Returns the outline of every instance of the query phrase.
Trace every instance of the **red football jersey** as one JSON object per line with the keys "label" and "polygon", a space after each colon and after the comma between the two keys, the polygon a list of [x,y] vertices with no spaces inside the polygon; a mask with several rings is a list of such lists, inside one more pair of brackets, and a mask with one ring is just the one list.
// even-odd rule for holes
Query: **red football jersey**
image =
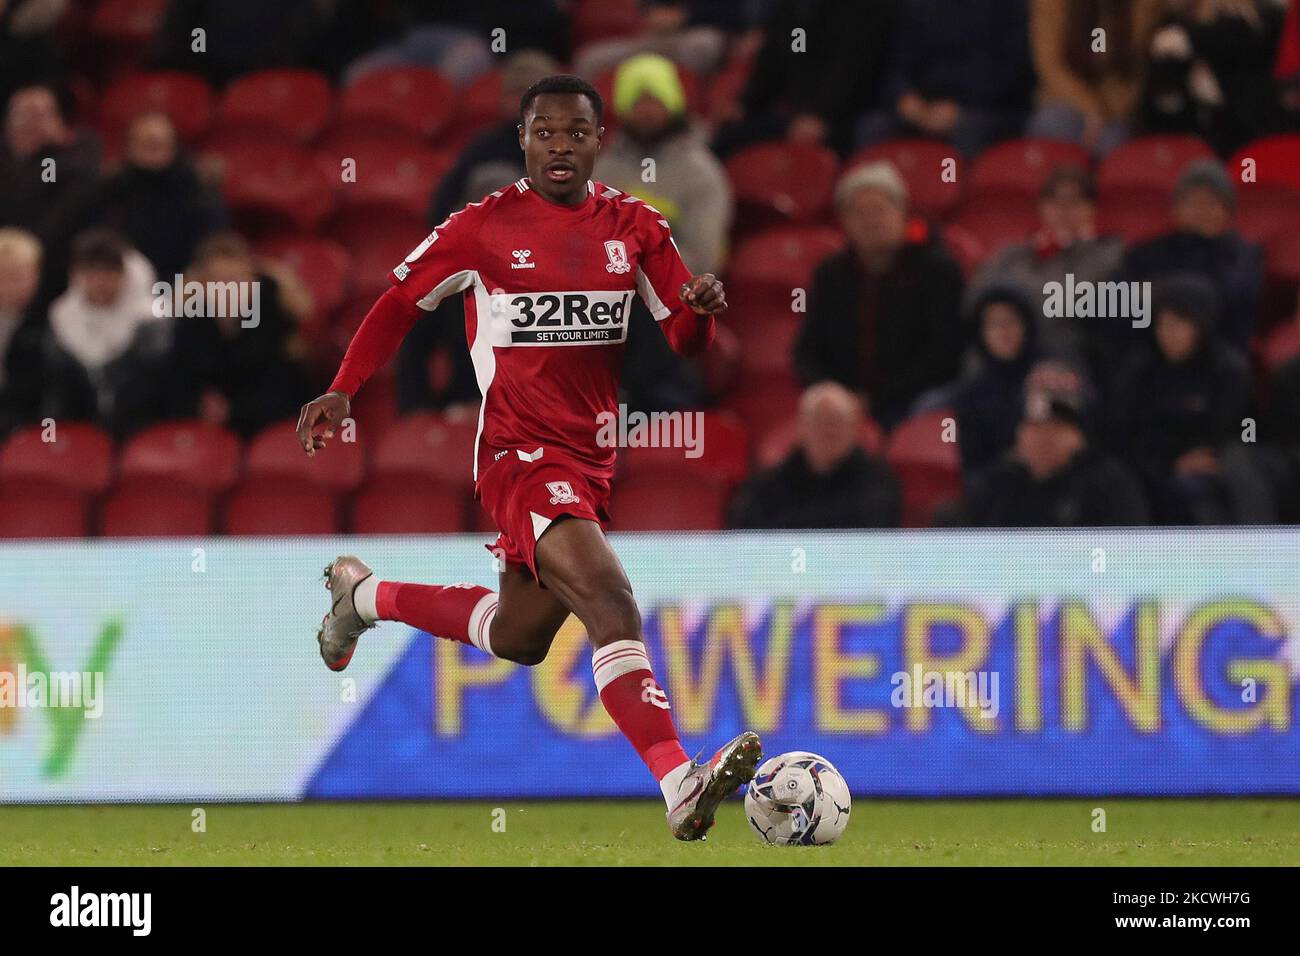
{"label": "red football jersey", "polygon": [[633,296],[640,295],[675,350],[687,354],[707,347],[715,332],[712,316],[699,316],[681,302],[678,291],[691,277],[672,239],[668,223],[661,213],[634,197],[599,183],[589,182],[587,199],[573,208],[556,204],[538,195],[524,178],[449,216],[390,273],[390,280],[403,300],[431,311],[448,295],[463,292],[467,338],[482,398],[475,458],[475,478],[490,462],[488,455],[500,449],[558,446],[598,476],[611,475],[616,449],[598,446],[599,414],[617,412],[617,391]]}

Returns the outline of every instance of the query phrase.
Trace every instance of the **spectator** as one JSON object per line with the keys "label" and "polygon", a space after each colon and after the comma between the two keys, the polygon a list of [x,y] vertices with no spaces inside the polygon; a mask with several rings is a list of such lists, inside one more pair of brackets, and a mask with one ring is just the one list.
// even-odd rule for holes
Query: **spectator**
{"label": "spectator", "polygon": [[1122,463],[1092,446],[1084,423],[1085,403],[1081,382],[1061,379],[1049,385],[1037,383],[1032,373],[1012,453],[970,480],[966,495],[946,522],[984,527],[1056,527],[1141,525],[1147,521],[1147,510],[1140,484]]}
{"label": "spectator", "polygon": [[[526,174],[519,140],[520,98],[532,83],[561,69],[550,55],[536,50],[521,50],[507,58],[503,66],[497,124],[478,135],[461,154],[435,191],[430,208],[430,226],[439,224],[456,211]],[[397,402],[403,413],[424,409],[439,409],[480,400],[466,336],[462,303],[457,295],[445,298],[427,320],[417,323],[401,344],[397,361]],[[431,359],[436,356],[445,357],[445,372],[437,377],[431,373]]]}
{"label": "spectator", "polygon": [[69,6],[68,0],[12,0],[0,4],[0,102],[6,101],[13,92],[44,77],[61,75],[63,67],[62,53],[53,36]]}
{"label": "spectator", "polygon": [[[719,271],[733,214],[731,187],[725,171],[689,120],[682,84],[670,59],[653,54],[642,54],[626,61],[616,72],[612,104],[622,126],[616,139],[599,152],[595,173],[600,181],[631,194],[656,207],[671,224],[675,243],[692,274]],[[644,179],[645,159],[654,160],[654,177],[648,182]]]}
{"label": "spectator", "polygon": [[1196,134],[1207,140],[1222,155],[1227,155],[1254,138],[1278,131],[1285,121],[1271,69],[1282,28],[1285,7],[1273,0],[1170,0],[1166,20],[1151,38],[1149,77],[1142,108],[1144,125],[1151,132]]}
{"label": "spectator", "polygon": [[44,317],[34,307],[40,276],[41,247],[35,236],[23,230],[10,227],[0,229],[0,439],[15,427],[33,422],[39,417],[42,387],[43,344],[46,328]]}
{"label": "spectator", "polygon": [[[1120,239],[1096,235],[1096,186],[1088,171],[1071,165],[1056,168],[1045,180],[1038,197],[1039,229],[1024,242],[1007,246],[984,262],[972,279],[967,295],[971,303],[992,285],[1016,284],[1043,314],[1044,286],[1053,282],[1065,284],[1067,274],[1072,274],[1075,281],[1101,282],[1113,275],[1124,254]],[[1084,368],[1095,359],[1091,320],[1043,315],[1040,319],[1039,342],[1043,352]]]}
{"label": "spectator", "polygon": [[1028,371],[1038,355],[1035,310],[1018,288],[1008,286],[990,288],[977,301],[973,310],[974,322],[978,330],[976,341],[980,364],[976,372],[958,385],[951,402],[956,417],[959,449],[964,474],[971,475],[998,459],[1013,446],[1023,403],[1023,390]]}
{"label": "spectator", "polygon": [[862,165],[846,173],[837,185],[835,201],[848,241],[847,248],[822,262],[814,274],[807,316],[795,346],[795,370],[806,385],[828,378],[867,395],[872,415],[886,428],[900,422],[920,393],[950,380],[956,372],[963,341],[959,323],[962,282],[960,270],[945,249],[919,220],[908,224],[906,186],[892,165],[883,162]]}
{"label": "spectator", "polygon": [[1300,524],[1300,355],[1292,357],[1277,368],[1270,383],[1270,401],[1260,423],[1260,450],[1261,466],[1267,475],[1272,498],[1277,504],[1277,521],[1288,524]]}
{"label": "spectator", "polygon": [[[785,138],[795,142],[825,145],[845,155],[852,147],[849,134],[853,117],[874,104],[879,97],[895,20],[896,0],[875,0],[869,3],[845,3],[840,0],[775,0],[764,25],[764,35],[742,97],[741,115],[727,116],[715,139],[715,150],[723,156],[759,141]],[[806,38],[806,49],[795,47],[795,31]]]}
{"label": "spectator", "polygon": [[728,36],[739,32],[747,25],[739,3],[715,0],[643,0],[640,4],[641,30],[631,35],[593,41],[574,52],[573,72],[584,77],[595,77],[640,53],[653,53],[670,57],[697,75],[710,75],[718,69],[726,52]]}
{"label": "spectator", "polygon": [[198,243],[223,225],[224,213],[220,199],[201,183],[192,163],[179,151],[175,129],[167,116],[159,113],[137,115],[128,128],[122,169],[104,184],[98,212],[101,223],[118,231],[151,261],[159,276],[170,283],[191,260]]}
{"label": "spectator", "polygon": [[52,336],[48,366],[47,412],[56,418],[93,420],[121,438],[150,422],[158,414],[162,363],[166,353],[169,323],[155,315],[153,294],[154,272],[147,259],[112,232],[95,229],[82,234],[72,244],[69,289],[52,303],[49,317]]}
{"label": "spectator", "polygon": [[4,144],[0,151],[0,225],[16,225],[34,233],[43,245],[43,281],[37,302],[48,303],[67,280],[68,249],[73,236],[87,224],[98,185],[100,152],[97,141],[74,130],[66,117],[66,105],[51,86],[37,85],[18,89],[8,100]]}
{"label": "spectator", "polygon": [[1125,279],[1150,282],[1176,273],[1193,273],[1209,279],[1220,299],[1222,337],[1243,353],[1252,334],[1263,277],[1263,256],[1259,247],[1247,241],[1234,227],[1236,200],[1234,188],[1221,163],[1211,158],[1192,162],[1176,182],[1173,205],[1174,231],[1130,249],[1120,269]]}
{"label": "spectator", "polygon": [[305,370],[302,344],[296,333],[297,318],[306,307],[282,280],[260,269],[245,241],[226,232],[212,237],[200,245],[195,263],[184,278],[202,283],[238,283],[237,289],[257,289],[259,310],[249,326],[232,308],[214,310],[225,314],[188,315],[177,322],[172,357],[172,414],[179,417],[195,417],[226,426],[248,438],[275,421],[295,416],[305,395],[315,387]]}
{"label": "spectator", "polygon": [[1155,519],[1168,524],[1216,524],[1275,521],[1275,514],[1255,467],[1240,438],[1251,395],[1249,368],[1243,356],[1214,338],[1213,326],[1217,300],[1212,286],[1196,277],[1179,277],[1162,282],[1155,290],[1153,303],[1155,352],[1133,355],[1120,373],[1110,415],[1113,441],[1144,482],[1156,509]]}
{"label": "spectator", "polygon": [[1033,75],[1028,45],[1028,0],[909,0],[901,5],[898,27],[891,44],[892,60],[884,90],[885,104],[863,115],[856,132],[858,145],[870,145],[900,136],[925,135],[945,140],[966,155],[974,155],[996,141],[1019,134],[1024,124],[1029,106]]}
{"label": "spectator", "polygon": [[[1034,65],[1039,78],[1038,104],[1026,130],[1029,136],[1077,141],[1096,156],[1104,156],[1127,138],[1142,95],[1147,46],[1163,11],[1164,0],[1031,0],[1030,27]],[[1098,50],[1096,30],[1104,31],[1102,48]]]}
{"label": "spectator", "polygon": [[799,402],[799,444],[779,465],[751,477],[738,493],[732,511],[731,526],[738,528],[864,528],[897,527],[900,515],[901,497],[897,481],[882,461],[868,454],[861,445],[862,408],[857,398],[837,383],[822,382],[807,389]]}

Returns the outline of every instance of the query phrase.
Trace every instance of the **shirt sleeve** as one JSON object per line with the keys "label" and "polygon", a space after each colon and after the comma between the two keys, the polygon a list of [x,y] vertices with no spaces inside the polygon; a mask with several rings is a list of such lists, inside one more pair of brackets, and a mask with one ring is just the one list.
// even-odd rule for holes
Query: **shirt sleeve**
{"label": "shirt sleeve", "polygon": [[712,342],[716,332],[713,316],[697,314],[681,301],[679,290],[692,278],[673,240],[667,221],[651,207],[645,205],[644,210],[652,217],[643,232],[641,263],[638,268],[636,278],[637,290],[675,352],[686,355],[694,354],[707,348]]}
{"label": "shirt sleeve", "polygon": [[425,311],[433,311],[445,297],[466,290],[474,281],[475,231],[471,206],[452,215],[439,225],[390,272],[389,279],[399,297]]}

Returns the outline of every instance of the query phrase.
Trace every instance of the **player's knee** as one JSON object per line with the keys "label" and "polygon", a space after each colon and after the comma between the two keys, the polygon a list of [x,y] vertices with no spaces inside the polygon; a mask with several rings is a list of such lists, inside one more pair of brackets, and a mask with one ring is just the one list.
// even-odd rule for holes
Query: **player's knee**
{"label": "player's knee", "polygon": [[622,640],[641,640],[641,620],[638,606],[629,587],[624,582],[610,583],[591,597],[588,604],[591,610],[584,621],[591,643],[597,647]]}
{"label": "player's knee", "polygon": [[547,656],[548,648],[523,648],[506,652],[499,655],[505,659],[522,666],[531,667],[541,664]]}

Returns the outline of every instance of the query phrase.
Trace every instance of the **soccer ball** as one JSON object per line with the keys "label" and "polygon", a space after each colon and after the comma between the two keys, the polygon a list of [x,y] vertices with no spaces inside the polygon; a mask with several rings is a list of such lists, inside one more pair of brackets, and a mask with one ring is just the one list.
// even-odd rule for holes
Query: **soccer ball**
{"label": "soccer ball", "polygon": [[838,839],[847,826],[851,805],[850,791],[843,777],[829,761],[815,753],[796,751],[770,758],[758,768],[744,798],[746,816],[756,836],[768,844],[788,846],[830,844]]}

